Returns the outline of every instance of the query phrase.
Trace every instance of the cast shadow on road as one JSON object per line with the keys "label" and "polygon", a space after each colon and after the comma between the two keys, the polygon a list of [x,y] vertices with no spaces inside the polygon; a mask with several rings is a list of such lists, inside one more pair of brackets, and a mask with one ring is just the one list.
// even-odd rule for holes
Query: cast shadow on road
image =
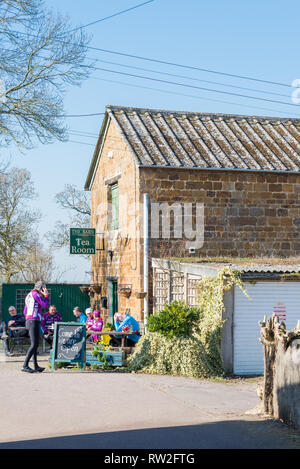
{"label": "cast shadow on road", "polygon": [[0,449],[129,449],[300,449],[300,433],[289,429],[280,423],[269,420],[258,421],[250,421],[236,420],[234,421],[223,421],[186,426],[168,427],[109,432],[75,435],[0,443]]}

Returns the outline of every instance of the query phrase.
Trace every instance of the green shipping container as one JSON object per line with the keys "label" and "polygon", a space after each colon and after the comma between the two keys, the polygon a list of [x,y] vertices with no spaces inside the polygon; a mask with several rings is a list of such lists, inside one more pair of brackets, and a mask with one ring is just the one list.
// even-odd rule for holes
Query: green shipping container
{"label": "green shipping container", "polygon": [[[49,283],[47,287],[49,294],[50,305],[55,305],[58,311],[61,315],[64,322],[74,321],[73,308],[78,305],[84,313],[86,308],[90,307],[90,298],[88,293],[82,293],[79,287],[84,284],[53,284]],[[18,313],[23,313],[25,302],[25,297],[33,287],[33,284],[11,283],[11,284],[2,284],[2,314],[3,320],[7,320],[8,316],[8,310],[9,306],[15,306]]]}

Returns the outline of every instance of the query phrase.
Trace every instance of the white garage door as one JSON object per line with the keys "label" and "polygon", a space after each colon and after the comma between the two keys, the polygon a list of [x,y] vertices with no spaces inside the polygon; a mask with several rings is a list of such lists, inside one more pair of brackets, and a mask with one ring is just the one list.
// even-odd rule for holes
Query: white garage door
{"label": "white garage door", "polygon": [[258,322],[263,320],[264,316],[271,317],[274,312],[279,315],[279,320],[284,320],[288,330],[294,328],[300,318],[300,282],[275,282],[258,282],[255,284],[245,284],[248,293],[251,298],[250,301],[239,288],[235,286],[233,329],[233,351],[234,359],[233,368],[235,374],[264,374],[263,345],[259,342],[260,332]]}

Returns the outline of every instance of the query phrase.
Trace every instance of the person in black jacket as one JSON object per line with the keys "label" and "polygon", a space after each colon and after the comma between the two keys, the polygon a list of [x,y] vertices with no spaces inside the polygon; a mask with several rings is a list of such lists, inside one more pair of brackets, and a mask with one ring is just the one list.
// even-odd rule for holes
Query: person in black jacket
{"label": "person in black jacket", "polygon": [[16,309],[14,306],[10,306],[8,312],[9,310],[9,317],[7,323],[9,330],[9,337],[13,338],[24,337],[29,337],[29,334],[27,329],[20,330],[16,330],[14,331],[9,328],[14,327],[24,327],[25,329],[25,317],[23,313],[18,314]]}
{"label": "person in black jacket", "polygon": [[13,356],[13,353],[10,352],[9,347],[8,340],[9,336],[7,334],[7,326],[5,322],[3,320],[0,324],[0,335],[1,333],[0,339],[3,340],[4,347],[4,351],[6,356]]}
{"label": "person in black jacket", "polygon": [[[8,310],[9,314],[9,317],[7,323],[8,328],[13,327],[25,327],[25,318],[24,314],[18,314],[15,307],[14,306],[10,306]],[[22,336],[20,337],[28,336],[28,331],[26,330],[22,330],[20,331],[10,331],[10,335],[11,337]]]}
{"label": "person in black jacket", "polygon": [[[9,349],[8,338],[11,337],[24,336],[28,336],[28,330],[14,331],[9,330],[10,327],[25,327],[25,318],[23,314],[17,314],[16,308],[14,306],[10,306],[8,310],[9,314],[8,322],[7,320],[6,324],[4,321],[0,323],[0,330],[1,338],[4,343],[4,351],[7,356],[13,356]],[[9,331],[9,336],[7,333],[7,328]]]}

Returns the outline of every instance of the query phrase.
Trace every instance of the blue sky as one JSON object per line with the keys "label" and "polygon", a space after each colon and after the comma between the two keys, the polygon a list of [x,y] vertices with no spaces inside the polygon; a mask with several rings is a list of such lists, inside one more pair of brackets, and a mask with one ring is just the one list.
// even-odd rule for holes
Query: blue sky
{"label": "blue sky", "polygon": [[[299,63],[300,5],[298,1],[266,0],[262,1],[218,0],[156,0],[146,5],[86,28],[92,36],[90,45],[98,48],[237,75],[286,84],[285,87],[196,70],[192,70],[98,51],[89,51],[88,56],[99,60],[97,67],[195,86],[254,96],[270,100],[285,101],[286,105],[229,95],[95,70],[81,86],[69,88],[65,96],[65,110],[67,114],[83,114],[104,112],[106,104],[190,111],[300,117],[300,106],[291,106],[292,81],[300,77]],[[69,139],[80,143],[70,142],[39,146],[21,155],[12,147],[2,152],[2,156],[11,157],[14,165],[27,168],[31,172],[39,198],[33,205],[40,208],[44,214],[40,226],[41,236],[52,227],[57,219],[64,220],[65,213],[54,203],[54,197],[68,182],[83,188],[96,141],[95,134],[99,133],[102,116],[78,118],[68,118],[67,123],[71,131]],[[46,0],[47,6],[68,15],[73,26],[86,24],[141,3],[144,0],[85,0]],[[88,281],[89,262],[59,251],[56,256],[60,270],[70,269],[61,279],[76,282]],[[189,77],[185,78],[161,74],[161,72]],[[229,84],[250,89],[229,88]],[[148,70],[138,70],[124,66],[140,67]],[[94,135],[83,136],[77,132],[87,132]],[[215,81],[218,85],[195,80]],[[277,94],[263,94],[259,91]]]}

